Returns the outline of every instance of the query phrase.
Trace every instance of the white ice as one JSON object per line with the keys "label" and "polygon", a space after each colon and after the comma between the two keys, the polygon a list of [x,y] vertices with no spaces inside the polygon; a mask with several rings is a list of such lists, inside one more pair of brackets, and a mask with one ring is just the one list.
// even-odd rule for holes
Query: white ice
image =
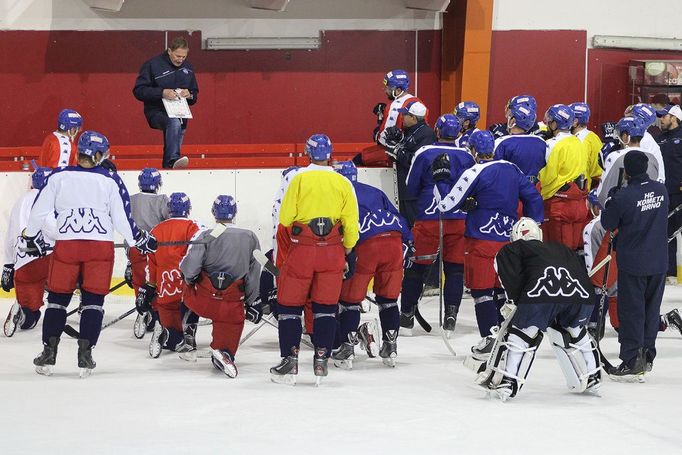
{"label": "white ice", "polygon": [[[600,397],[569,394],[547,339],[540,348],[527,383],[518,396],[506,404],[489,398],[473,384],[475,374],[461,365],[466,354],[478,340],[471,299],[465,299],[453,342],[459,356],[449,354],[439,335],[415,329],[415,336],[399,338],[397,366],[393,370],[359,352],[352,372],[333,368],[318,389],[313,386],[312,351],[302,348],[298,384],[294,387],[270,383],[268,369],[279,361],[276,331],[266,325],[238,351],[239,378],[231,380],[213,368],[207,358],[191,365],[170,352],[152,360],[147,353],[149,334],[142,341],[132,337],[132,317],[104,330],[93,354],[98,366],[90,378],[78,379],[75,340],[63,335],[53,377],[36,375],[31,360],[41,349],[40,328],[0,339],[0,454],[259,454],[263,453],[426,454],[619,454],[654,453],[658,455],[680,453],[680,410],[682,403],[682,336],[672,329],[658,335],[658,356],[645,384],[620,384],[604,379]],[[105,322],[132,307],[131,298],[114,297],[106,305]],[[667,286],[663,310],[682,306],[682,287]],[[618,360],[615,332],[609,328],[603,345],[606,356],[614,363]],[[422,311],[432,324],[437,325],[438,299],[431,296],[422,302]],[[208,345],[210,328],[199,327],[199,345]],[[2,319],[8,312],[11,300],[0,300]],[[375,307],[363,318],[377,316]],[[68,321],[77,326],[77,314]]]}

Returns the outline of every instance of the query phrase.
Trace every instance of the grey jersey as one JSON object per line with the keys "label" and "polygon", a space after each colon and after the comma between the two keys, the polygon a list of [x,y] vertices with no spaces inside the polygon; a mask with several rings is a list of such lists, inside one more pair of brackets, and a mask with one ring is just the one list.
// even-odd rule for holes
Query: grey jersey
{"label": "grey jersey", "polygon": [[624,149],[609,154],[605,163],[605,170],[601,177],[601,181],[596,193],[603,208],[609,191],[620,183],[623,187],[627,185],[626,181],[618,182],[621,169],[624,169],[624,158],[628,151],[633,150],[639,150],[645,153],[648,159],[648,163],[647,174],[651,180],[658,180],[661,175],[659,161],[654,154],[643,148],[632,148],[628,147]]}
{"label": "grey jersey", "polygon": [[[228,224],[226,229],[220,236],[204,245],[196,244],[190,246],[185,256],[180,263],[180,269],[184,276],[189,277],[197,276],[202,270],[210,274],[216,272],[227,272],[237,279],[245,279],[245,300],[247,305],[251,305],[257,297],[259,292],[259,284],[261,268],[259,263],[253,258],[253,251],[260,248],[258,239],[252,231]],[[211,230],[201,233],[197,240],[202,240]]]}
{"label": "grey jersey", "polygon": [[168,196],[164,194],[157,194],[141,192],[130,196],[132,217],[136,224],[142,229],[149,231],[159,223],[169,218],[168,205]]}

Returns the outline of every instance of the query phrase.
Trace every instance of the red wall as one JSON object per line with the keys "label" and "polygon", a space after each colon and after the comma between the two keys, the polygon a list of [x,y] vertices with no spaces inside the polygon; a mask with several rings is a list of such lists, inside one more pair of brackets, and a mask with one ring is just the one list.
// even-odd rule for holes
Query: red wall
{"label": "red wall", "polygon": [[504,121],[504,106],[510,97],[521,94],[531,94],[537,99],[539,121],[550,104],[567,103],[583,100],[584,90],[586,31],[540,31],[514,30],[512,31],[493,31],[491,54],[491,70],[489,87],[488,120],[490,124]]}
{"label": "red wall", "polygon": [[[200,90],[199,99],[193,110],[194,117],[184,140],[188,143],[287,143],[302,142],[313,132],[325,132],[336,142],[370,142],[375,120],[371,111],[376,102],[384,101],[382,78],[388,69],[403,68],[414,74],[415,31],[333,31],[322,34],[322,49],[310,51],[202,51],[200,33],[190,36],[190,60],[196,70]],[[0,68],[2,120],[0,131],[0,146],[39,145],[46,134],[55,129],[57,113],[64,107],[74,108],[84,116],[85,128],[99,130],[108,136],[112,144],[153,144],[162,142],[160,133],[148,128],[142,112],[142,104],[133,97],[131,92],[140,64],[164,49],[164,33],[153,31],[86,32],[82,31],[1,31],[0,36],[0,52],[6,64]],[[440,31],[419,31],[419,95],[431,109],[440,110]]]}

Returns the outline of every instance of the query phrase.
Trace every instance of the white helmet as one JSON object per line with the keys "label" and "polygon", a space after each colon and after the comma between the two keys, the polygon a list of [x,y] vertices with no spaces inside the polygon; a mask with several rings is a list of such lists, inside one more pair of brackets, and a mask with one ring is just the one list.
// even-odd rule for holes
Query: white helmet
{"label": "white helmet", "polygon": [[537,223],[533,219],[526,217],[521,217],[514,225],[512,228],[511,237],[511,241],[522,240],[537,240],[542,241],[543,238],[542,231]]}

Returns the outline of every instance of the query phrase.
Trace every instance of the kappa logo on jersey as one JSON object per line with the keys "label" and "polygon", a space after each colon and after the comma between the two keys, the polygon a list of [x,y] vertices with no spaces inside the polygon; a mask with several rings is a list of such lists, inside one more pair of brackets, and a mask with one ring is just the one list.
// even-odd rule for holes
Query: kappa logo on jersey
{"label": "kappa logo on jersey", "polygon": [[548,266],[544,271],[543,277],[540,278],[533,288],[528,294],[529,297],[538,297],[542,296],[557,297],[557,296],[566,297],[577,295],[583,298],[588,298],[589,294],[581,285],[578,280],[573,278],[567,269],[563,267],[556,268],[552,266]]}
{"label": "kappa logo on jersey", "polygon": [[181,283],[182,285],[182,277],[180,272],[177,268],[169,271],[163,271],[161,279],[161,284],[158,295],[159,297],[170,296],[182,293]]}
{"label": "kappa logo on jersey", "polygon": [[491,217],[489,221],[486,225],[481,227],[479,230],[481,233],[488,234],[493,233],[499,236],[505,237],[509,237],[513,226],[513,218],[506,216],[502,216],[498,213],[493,217]]}
{"label": "kappa logo on jersey", "polygon": [[69,230],[75,233],[89,233],[96,231],[100,234],[107,234],[106,230],[102,225],[98,217],[94,215],[93,209],[80,208],[78,209],[72,209],[70,214],[59,229],[59,233],[67,233]]}
{"label": "kappa logo on jersey", "polygon": [[397,225],[398,229],[403,228],[397,217],[393,214],[382,210],[379,210],[375,213],[370,212],[366,214],[362,221],[360,228],[360,233],[364,233],[369,231],[373,227],[378,228],[386,226],[390,226]]}
{"label": "kappa logo on jersey", "polygon": [[[434,215],[438,213],[439,209],[439,205],[441,202],[440,198],[435,197],[434,198],[431,204],[424,212],[427,215]],[[456,210],[451,213],[464,213],[460,210]]]}

